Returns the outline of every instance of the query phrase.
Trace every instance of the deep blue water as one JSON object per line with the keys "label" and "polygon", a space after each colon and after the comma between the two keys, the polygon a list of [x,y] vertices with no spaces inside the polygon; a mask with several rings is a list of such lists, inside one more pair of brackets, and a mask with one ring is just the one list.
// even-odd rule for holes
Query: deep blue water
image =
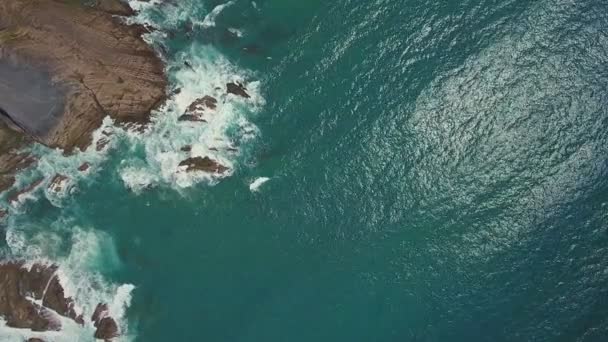
{"label": "deep blue water", "polygon": [[[128,312],[129,332],[142,341],[608,341],[608,61],[608,4],[604,1],[398,1],[392,0],[284,1],[236,1],[218,14],[213,27],[194,26],[222,2],[189,0],[170,10],[171,4],[148,6],[143,16],[173,34],[155,41],[176,64],[193,53],[204,60],[208,46],[247,74],[246,79],[258,81],[265,104],[252,113],[238,107],[260,133],[254,140],[241,142],[242,153],[235,161],[235,174],[211,186],[204,182],[178,191],[169,183],[136,193],[126,187],[120,172],[141,150],[129,148],[129,141],[119,142],[97,173],[58,209],[43,199],[29,206],[29,212],[11,224],[32,226],[29,235],[49,226],[76,226],[102,235],[105,246],[86,269],[100,274],[110,283],[136,285]],[[254,193],[247,186],[260,176],[272,178]],[[70,241],[72,230],[60,228],[63,241]],[[182,13],[177,19],[166,13]]]}

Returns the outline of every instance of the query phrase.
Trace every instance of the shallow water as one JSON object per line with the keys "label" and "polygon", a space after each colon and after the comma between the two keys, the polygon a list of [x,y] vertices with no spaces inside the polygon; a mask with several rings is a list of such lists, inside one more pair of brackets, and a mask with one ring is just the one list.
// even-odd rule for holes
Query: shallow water
{"label": "shallow water", "polygon": [[[6,248],[59,260],[86,279],[98,275],[106,288],[133,283],[133,299],[124,319],[135,341],[604,341],[608,335],[606,295],[608,255],[607,245],[608,5],[597,1],[470,1],[448,2],[343,0],[339,1],[233,1],[211,18],[207,15],[223,1],[182,1],[179,5],[133,2],[143,10],[137,20],[151,23],[171,34],[148,37],[168,58],[171,82],[184,88],[181,96],[170,101],[167,111],[158,113],[153,131],[145,136],[120,136],[92,176],[79,182],[77,192],[58,201],[45,199],[45,194],[19,208],[8,224],[8,235],[35,246],[37,241],[58,241],[34,252],[9,242]],[[255,102],[228,97],[216,123],[203,127],[180,126],[174,119],[190,101],[235,78],[254,83]],[[235,171],[227,179],[191,178],[173,172],[181,145],[193,142],[201,153],[208,153],[212,143],[239,147],[236,155],[221,150],[217,155]],[[89,241],[87,258],[80,257],[77,241]],[[261,177],[270,178],[253,192],[249,186]]]}

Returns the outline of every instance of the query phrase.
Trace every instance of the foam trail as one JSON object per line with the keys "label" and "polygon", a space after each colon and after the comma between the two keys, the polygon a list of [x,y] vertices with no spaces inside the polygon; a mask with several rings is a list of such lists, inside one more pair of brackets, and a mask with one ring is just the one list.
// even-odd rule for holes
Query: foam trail
{"label": "foam trail", "polygon": [[259,191],[260,187],[264,184],[270,180],[270,178],[264,177],[260,177],[256,179],[249,185],[249,187],[250,191],[255,192]]}

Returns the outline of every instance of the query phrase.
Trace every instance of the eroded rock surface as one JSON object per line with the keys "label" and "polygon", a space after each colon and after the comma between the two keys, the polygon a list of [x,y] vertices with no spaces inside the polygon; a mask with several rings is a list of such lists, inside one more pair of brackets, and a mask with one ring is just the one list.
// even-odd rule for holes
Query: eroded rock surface
{"label": "eroded rock surface", "polygon": [[115,1],[101,1],[97,9],[89,8],[58,0],[2,0],[0,4],[0,65],[10,63],[33,69],[50,76],[57,88],[61,88],[66,96],[56,104],[63,107],[62,116],[56,126],[41,138],[43,143],[68,149],[87,146],[91,140],[90,132],[99,126],[104,116],[109,115],[120,121],[146,121],[152,108],[165,99],[166,80],[162,63],[151,48],[139,37],[145,30],[138,26],[127,26],[111,14],[130,14],[123,3]]}

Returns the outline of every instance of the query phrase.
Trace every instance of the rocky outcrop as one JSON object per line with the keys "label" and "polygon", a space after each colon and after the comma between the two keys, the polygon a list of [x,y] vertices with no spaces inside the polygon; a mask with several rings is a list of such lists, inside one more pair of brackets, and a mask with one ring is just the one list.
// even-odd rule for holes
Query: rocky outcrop
{"label": "rocky outcrop", "polygon": [[222,174],[230,169],[222,165],[216,161],[208,157],[197,157],[199,156],[189,158],[183,161],[178,165],[181,167],[185,167],[187,172],[197,171],[201,171],[211,173]]}
{"label": "rocky outcrop", "polygon": [[96,328],[97,328],[95,334],[94,333],[95,338],[107,340],[119,336],[119,331],[118,326],[116,322],[109,314],[109,310],[107,304],[103,303],[99,303],[96,308],[91,318],[91,320]]}
{"label": "rocky outcrop", "polygon": [[[26,268],[22,262],[10,262],[0,264],[0,315],[9,327],[28,329],[35,331],[59,331],[63,328],[61,323],[60,316],[71,319],[80,325],[84,325],[83,315],[76,312],[74,308],[75,304],[73,299],[65,295],[64,290],[56,274],[58,269],[55,265],[34,264],[31,268]],[[96,328],[95,338],[109,340],[119,335],[119,329],[115,320],[111,317],[106,304],[99,304],[91,319]]]}
{"label": "rocky outcrop", "polygon": [[217,100],[213,97],[209,96],[205,96],[196,100],[188,107],[186,111],[183,115],[179,117],[179,121],[208,122],[204,119],[204,115],[209,112],[214,111],[217,107]]}
{"label": "rocky outcrop", "polygon": [[[105,116],[110,116],[120,123],[133,123],[146,124],[149,120],[150,111],[164,102],[167,82],[162,61],[140,36],[147,29],[136,25],[128,26],[118,16],[133,15],[133,10],[124,2],[117,0],[96,0],[93,7],[82,6],[76,0],[1,0],[0,5],[0,111],[0,172],[0,190],[11,186],[15,165],[14,160],[4,161],[6,154],[26,145],[32,140],[54,147],[59,147],[69,152],[75,148],[83,149],[90,145],[92,138],[91,133],[100,126]],[[37,85],[36,91],[32,90],[31,84]]]}
{"label": "rocky outcrop", "polygon": [[[55,274],[57,268],[53,266],[34,265],[29,269],[24,268],[21,263],[9,263],[0,265],[0,313],[8,326],[18,328],[25,328],[37,331],[60,330],[62,325],[57,314],[74,319],[77,317],[73,309],[73,300],[64,297],[63,291]],[[35,301],[31,301],[28,297],[32,297]]]}
{"label": "rocky outcrop", "polygon": [[239,83],[228,83],[227,86],[227,93],[236,95],[245,98],[250,98],[250,96],[247,92],[247,90],[243,84]]}
{"label": "rocky outcrop", "polygon": [[96,9],[88,8],[57,0],[2,0],[0,4],[0,25],[3,29],[0,38],[1,47],[0,64],[11,62],[49,74],[57,87],[61,87],[65,93],[62,116],[54,128],[41,138],[43,143],[68,149],[75,147],[85,148],[90,142],[92,130],[99,127],[104,116],[109,115],[121,122],[144,122],[148,120],[150,110],[164,100],[167,82],[163,70],[163,65],[152,49],[139,36],[145,31],[142,27],[125,25],[111,14],[130,14],[125,4],[117,1],[100,1]]}

